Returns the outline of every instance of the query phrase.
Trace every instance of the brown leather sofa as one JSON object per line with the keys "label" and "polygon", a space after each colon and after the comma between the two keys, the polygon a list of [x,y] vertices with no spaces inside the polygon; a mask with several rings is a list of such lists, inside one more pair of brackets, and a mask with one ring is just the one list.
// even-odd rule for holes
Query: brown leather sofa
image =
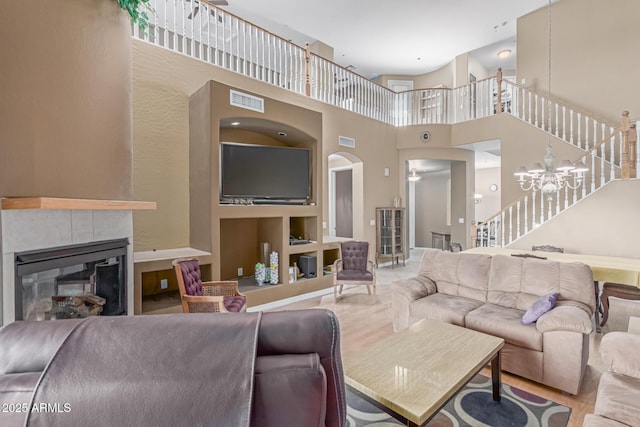
{"label": "brown leather sofa", "polygon": [[3,427],[26,426],[134,425],[139,426],[316,426],[342,427],[346,422],[345,390],[341,360],[339,324],[333,312],[325,310],[302,310],[265,313],[214,314],[177,314],[150,316],[93,317],[81,319],[35,322],[19,321],[0,328],[0,423]]}
{"label": "brown leather sofa", "polygon": [[[595,307],[595,295],[591,269],[582,263],[563,263],[546,260],[499,255],[493,256],[483,254],[457,253],[428,249],[424,253],[417,277],[391,283],[394,330],[400,330],[424,318],[440,320],[503,338],[506,342],[502,352],[502,369],[572,394],[578,394],[589,356],[589,335],[593,329],[592,317]],[[525,312],[542,296],[557,292],[559,296],[555,307],[541,316],[534,324],[522,325],[521,320]]]}
{"label": "brown leather sofa", "polygon": [[624,332],[612,332],[605,335],[601,340],[600,349],[601,356],[607,371],[601,375],[595,406],[594,414],[588,414],[584,420],[583,427],[613,427],[640,426],[640,360],[638,356],[640,352],[640,335]]}

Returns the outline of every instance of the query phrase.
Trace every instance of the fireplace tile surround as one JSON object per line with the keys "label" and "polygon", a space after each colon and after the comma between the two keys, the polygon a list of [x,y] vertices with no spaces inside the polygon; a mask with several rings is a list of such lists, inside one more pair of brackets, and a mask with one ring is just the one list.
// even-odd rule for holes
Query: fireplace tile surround
{"label": "fireplace tile surround", "polygon": [[88,208],[86,204],[70,205],[69,209],[29,208],[6,208],[4,202],[0,211],[0,251],[2,255],[0,263],[0,275],[2,282],[0,289],[0,326],[13,322],[15,318],[15,253],[19,252],[46,249],[55,247],[89,243],[98,241],[127,238],[130,243],[127,248],[127,291],[127,313],[133,313],[133,209],[155,209],[155,203],[141,208],[133,206],[128,208],[126,204],[116,207],[96,205],[96,209]]}

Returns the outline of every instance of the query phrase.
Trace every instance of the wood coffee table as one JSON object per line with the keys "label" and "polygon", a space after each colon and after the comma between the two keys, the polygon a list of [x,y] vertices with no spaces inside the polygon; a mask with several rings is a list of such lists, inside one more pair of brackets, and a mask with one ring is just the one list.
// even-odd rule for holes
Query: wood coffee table
{"label": "wood coffee table", "polygon": [[503,339],[442,322],[425,319],[376,343],[353,357],[344,358],[345,383],[359,395],[409,426],[423,426],[487,364],[491,361],[493,400],[500,401],[500,352],[505,343]]}

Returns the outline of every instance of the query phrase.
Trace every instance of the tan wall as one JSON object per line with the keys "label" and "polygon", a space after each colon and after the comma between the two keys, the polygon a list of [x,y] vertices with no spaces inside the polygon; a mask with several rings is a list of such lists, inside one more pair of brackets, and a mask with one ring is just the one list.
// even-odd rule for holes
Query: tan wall
{"label": "tan wall", "polygon": [[131,39],[128,15],[112,0],[37,0],[28,2],[3,0],[0,13],[0,56],[3,60],[0,69],[0,195],[17,197],[40,196],[129,200],[132,196],[131,156]]}
{"label": "tan wall", "polygon": [[451,228],[447,223],[447,192],[450,187],[448,183],[451,179],[451,174],[450,170],[421,174],[421,179],[415,183],[415,245],[418,247],[432,247],[432,232],[449,233]]}
{"label": "tan wall", "polygon": [[[328,180],[327,156],[332,153],[342,153],[362,162],[359,167],[354,167],[354,188],[360,188],[361,209],[355,206],[354,237],[375,243],[375,227],[369,225],[369,220],[375,218],[375,206],[389,206],[397,195],[398,182],[397,155],[394,127],[361,116],[221,69],[133,39],[133,81],[135,128],[134,133],[135,156],[134,161],[135,176],[134,191],[136,199],[157,201],[159,207],[155,212],[134,213],[135,251],[186,246],[190,244],[189,227],[189,128],[188,107],[189,97],[208,81],[213,80],[238,88],[245,92],[273,98],[295,106],[322,112],[322,163],[320,181],[322,189],[326,188]],[[356,138],[356,149],[351,149],[338,146],[337,142],[340,135]],[[327,194],[321,191],[322,220],[328,222]],[[384,167],[390,167],[391,173],[389,177],[384,176]],[[171,167],[165,167],[167,158],[171,160]],[[229,104],[227,95],[221,103]],[[151,88],[157,88],[157,94],[152,93]],[[287,121],[286,115],[277,119]],[[160,102],[164,107],[153,107]]]}
{"label": "tan wall", "polygon": [[[475,219],[478,221],[484,221],[494,215],[501,210],[501,168],[490,168],[476,169],[475,174],[475,193],[483,195],[480,203],[475,204]],[[498,185],[498,190],[493,192],[489,189],[492,184]]]}
{"label": "tan wall", "polygon": [[[632,117],[640,117],[640,99],[637,95],[638,90],[634,89],[640,64],[640,57],[637,53],[640,28],[637,21],[640,14],[640,3],[636,0],[563,0],[553,4],[551,12],[551,95],[617,124],[623,110],[629,110]],[[548,91],[548,8],[543,8],[517,20],[517,71],[518,83],[525,77],[527,86],[544,92]]]}

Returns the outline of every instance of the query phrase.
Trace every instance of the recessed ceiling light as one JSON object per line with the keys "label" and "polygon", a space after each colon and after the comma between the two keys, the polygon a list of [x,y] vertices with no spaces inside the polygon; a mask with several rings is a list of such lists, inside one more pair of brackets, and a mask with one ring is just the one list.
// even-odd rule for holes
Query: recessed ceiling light
{"label": "recessed ceiling light", "polygon": [[240,125],[240,122],[236,121],[232,122],[229,124],[232,126],[236,126]]}
{"label": "recessed ceiling light", "polygon": [[509,49],[504,49],[506,50],[502,50],[497,54],[500,59],[504,59],[508,58],[511,54],[511,50]]}
{"label": "recessed ceiling light", "polygon": [[278,135],[282,137],[286,137],[287,135],[287,133],[282,131],[278,132]]}

